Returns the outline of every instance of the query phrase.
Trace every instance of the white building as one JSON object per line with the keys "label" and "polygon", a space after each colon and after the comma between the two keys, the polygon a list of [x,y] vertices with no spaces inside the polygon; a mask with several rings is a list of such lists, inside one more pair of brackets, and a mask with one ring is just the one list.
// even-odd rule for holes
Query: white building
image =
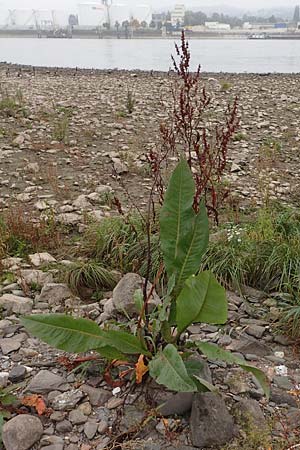
{"label": "white building", "polygon": [[185,16],[185,8],[184,4],[178,4],[176,5],[175,5],[174,9],[171,13],[171,22],[173,26],[175,26],[179,23],[181,25],[183,25]]}
{"label": "white building", "polygon": [[206,29],[210,30],[221,31],[227,31],[231,29],[230,25],[228,24],[216,22],[205,22],[205,25]]}
{"label": "white building", "polygon": [[107,11],[106,7],[102,4],[98,2],[91,2],[89,3],[82,3],[78,5],[79,19],[79,26],[88,28],[93,27],[97,27],[103,25],[103,23],[107,22]]}

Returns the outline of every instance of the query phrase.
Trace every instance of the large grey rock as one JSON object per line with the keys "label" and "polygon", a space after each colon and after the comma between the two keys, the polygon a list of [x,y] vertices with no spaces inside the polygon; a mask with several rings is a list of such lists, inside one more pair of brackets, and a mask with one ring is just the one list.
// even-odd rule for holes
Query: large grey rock
{"label": "large grey rock", "polygon": [[[115,288],[113,292],[113,302],[116,308],[120,312],[126,312],[130,316],[138,313],[134,299],[134,293],[138,290],[143,288],[143,284],[145,280],[137,274],[133,273],[128,273],[123,277]],[[154,290],[148,303],[150,312],[153,308],[161,302],[158,296]],[[148,281],[147,290],[148,294],[152,286]]]}
{"label": "large grey rock", "polygon": [[18,280],[18,284],[22,286],[23,282],[29,286],[33,284],[39,286],[43,286],[47,283],[49,283],[53,282],[53,275],[49,272],[47,273],[37,269],[25,269],[20,271]]}
{"label": "large grey rock", "polygon": [[49,304],[50,305],[59,305],[65,300],[73,296],[72,292],[66,284],[58,283],[48,283],[43,286],[43,287],[40,295],[38,299],[39,302],[44,302]]}
{"label": "large grey rock", "polygon": [[4,445],[7,450],[26,450],[31,448],[41,437],[43,433],[43,427],[41,422],[39,418],[29,415],[25,414],[23,415],[19,415],[10,420],[4,424],[2,433],[2,437]]}
{"label": "large grey rock", "polygon": [[64,378],[51,372],[47,370],[41,370],[38,374],[33,377],[31,381],[27,387],[26,391],[39,394],[45,394],[55,390],[62,391],[66,391],[68,388],[68,384]]}
{"label": "large grey rock", "polygon": [[0,306],[4,309],[9,313],[21,314],[22,315],[30,314],[32,310],[33,304],[33,303],[32,299],[24,297],[20,297],[12,294],[4,294],[0,299]]}
{"label": "large grey rock", "polygon": [[37,253],[29,255],[29,259],[32,265],[36,267],[40,267],[41,265],[56,262],[56,260],[53,256],[46,252],[42,252],[44,253]]}
{"label": "large grey rock", "polygon": [[256,400],[250,399],[242,399],[237,402],[233,409],[234,415],[237,419],[239,424],[244,425],[244,424],[253,427],[253,426],[260,429],[265,430],[267,429],[267,424],[263,413],[261,408],[259,404]]}
{"label": "large grey rock", "polygon": [[242,337],[239,339],[233,340],[231,344],[226,348],[230,351],[241,353],[244,355],[249,354],[255,355],[259,357],[264,357],[268,355],[272,354],[272,348],[267,346],[266,344],[260,341],[249,336],[249,338]]}
{"label": "large grey rock", "polygon": [[191,437],[193,445],[200,448],[207,447],[216,448],[229,442],[234,437],[235,431],[233,417],[229,414],[224,401],[218,394],[210,393],[205,393],[201,394],[195,394],[192,409],[190,421],[191,433]]}

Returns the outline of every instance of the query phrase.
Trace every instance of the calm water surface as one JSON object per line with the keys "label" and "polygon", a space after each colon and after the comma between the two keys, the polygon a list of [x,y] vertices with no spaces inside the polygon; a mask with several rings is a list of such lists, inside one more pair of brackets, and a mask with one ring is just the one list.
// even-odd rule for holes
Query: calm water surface
{"label": "calm water surface", "polygon": [[[170,54],[174,52],[174,41],[167,39],[134,39],[130,40],[68,39],[38,39],[0,38],[0,61],[40,66],[59,67],[70,67],[108,69],[118,68],[130,70],[134,69],[167,71],[170,65]],[[254,72],[258,73],[273,72],[280,72],[285,73],[300,72],[300,40],[289,41],[275,40],[261,41],[257,40],[194,40],[190,42],[192,53],[192,62],[195,66],[200,62],[203,71],[214,72]]]}

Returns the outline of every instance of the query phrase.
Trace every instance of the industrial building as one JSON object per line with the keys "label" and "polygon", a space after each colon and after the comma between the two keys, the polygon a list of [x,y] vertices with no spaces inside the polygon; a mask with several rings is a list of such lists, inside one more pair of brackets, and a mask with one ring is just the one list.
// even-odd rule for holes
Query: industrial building
{"label": "industrial building", "polygon": [[175,5],[174,9],[171,13],[171,22],[173,26],[182,25],[183,25],[184,21],[185,13],[185,5],[183,4],[179,4]]}
{"label": "industrial building", "polygon": [[115,3],[111,0],[93,1],[79,3],[74,10],[19,9],[5,10],[0,10],[0,28],[11,30],[52,29],[67,28],[70,24],[70,16],[75,17],[78,22],[75,26],[84,29],[89,29],[101,27],[106,24],[108,24],[113,27],[117,21],[120,24],[126,21],[136,20],[140,23],[143,22],[150,23],[152,14],[151,8],[149,4],[137,4],[133,6],[129,6],[125,3]]}

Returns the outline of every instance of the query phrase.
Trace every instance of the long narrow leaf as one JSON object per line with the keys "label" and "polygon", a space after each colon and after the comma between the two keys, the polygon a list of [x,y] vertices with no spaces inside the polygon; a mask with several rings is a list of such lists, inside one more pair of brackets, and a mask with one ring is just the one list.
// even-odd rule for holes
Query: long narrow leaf
{"label": "long narrow leaf", "polygon": [[169,277],[178,270],[175,266],[184,261],[185,253],[182,247],[182,241],[190,235],[192,229],[194,216],[194,212],[192,208],[195,187],[192,175],[189,167],[186,161],[182,160],[177,166],[172,175],[166,192],[163,206],[160,215],[160,229],[161,247],[164,259],[166,270]]}
{"label": "long narrow leaf", "polygon": [[196,345],[201,352],[211,360],[216,360],[223,361],[229,364],[233,364],[238,365],[246,371],[250,372],[254,375],[261,386],[267,398],[269,398],[270,393],[270,389],[269,382],[268,378],[264,372],[256,367],[245,363],[245,361],[235,356],[231,352],[226,351],[214,344],[209,343],[205,342],[197,342]]}
{"label": "long narrow leaf", "polygon": [[123,353],[134,354],[143,354],[150,355],[143,345],[141,345],[138,338],[123,331],[107,331],[101,330],[95,322],[86,319],[78,318],[74,318],[70,316],[61,314],[51,314],[47,315],[34,315],[25,317],[21,319],[24,326],[35,336],[54,347],[69,352],[78,353],[96,349],[101,353],[101,348],[103,348],[112,347]]}

